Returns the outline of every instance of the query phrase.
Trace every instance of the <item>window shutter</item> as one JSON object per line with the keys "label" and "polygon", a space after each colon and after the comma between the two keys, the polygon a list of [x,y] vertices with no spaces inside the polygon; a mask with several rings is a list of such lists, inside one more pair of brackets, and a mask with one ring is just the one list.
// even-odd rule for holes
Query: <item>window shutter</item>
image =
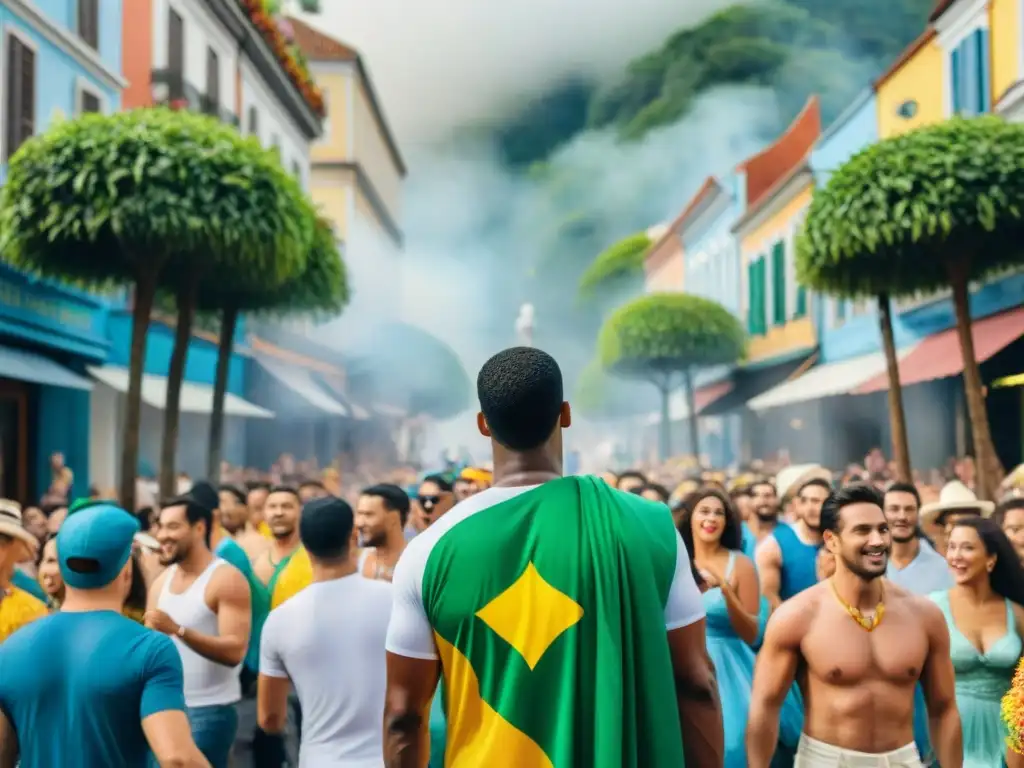
{"label": "window shutter", "polygon": [[780,240],[772,247],[772,286],[773,310],[772,315],[773,325],[778,326],[783,325],[787,322],[786,304],[786,278],[785,245],[784,241]]}
{"label": "window shutter", "polygon": [[976,69],[977,108],[979,114],[984,114],[990,111],[989,60],[989,30],[981,28],[975,31]]}
{"label": "window shutter", "polygon": [[78,0],[78,27],[79,37],[88,45],[95,50],[99,50],[98,49],[99,0]]}
{"label": "window shutter", "polygon": [[963,101],[961,95],[961,62],[960,47],[952,50],[950,66],[950,88],[952,99],[952,110],[953,114],[959,114],[963,108]]}
{"label": "window shutter", "polygon": [[806,288],[801,285],[797,285],[794,315],[794,318],[798,319],[806,316],[807,312],[807,295]]}
{"label": "window shutter", "polygon": [[752,261],[748,264],[747,271],[748,293],[747,311],[748,331],[749,335],[757,335],[759,331],[756,319],[757,317],[757,308],[758,294],[757,287],[758,269],[757,271],[758,262]]}
{"label": "window shutter", "polygon": [[250,106],[249,111],[249,132],[252,136],[258,134],[259,128],[259,117],[257,109],[255,106]]}
{"label": "window shutter", "polygon": [[8,46],[6,79],[7,97],[6,103],[7,113],[7,120],[5,142],[5,160],[10,158],[24,142],[34,134],[35,124],[35,53],[14,36],[10,34],[7,38]]}
{"label": "window shutter", "polygon": [[182,17],[172,9],[169,11],[168,34],[168,69],[172,72],[181,74],[184,70],[184,23]]}

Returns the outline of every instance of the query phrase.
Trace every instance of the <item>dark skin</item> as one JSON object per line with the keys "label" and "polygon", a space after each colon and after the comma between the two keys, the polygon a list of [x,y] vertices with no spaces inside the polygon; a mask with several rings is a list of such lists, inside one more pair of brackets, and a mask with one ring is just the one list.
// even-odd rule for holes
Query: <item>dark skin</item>
{"label": "dark skin", "polygon": [[[706,651],[705,621],[701,620],[692,625],[668,632],[667,637],[673,668],[685,755],[687,765],[715,768],[722,766],[724,759],[724,739],[721,710],[713,665]],[[426,768],[429,756],[429,710],[441,672],[440,661],[415,659],[387,653],[387,682],[384,719],[384,754],[386,768]],[[480,434],[492,440],[495,486],[515,487],[541,484],[563,476],[561,430],[571,425],[571,412],[568,402],[562,404],[559,420],[547,442],[535,449],[524,452],[511,451],[495,441],[482,413],[476,417]]]}

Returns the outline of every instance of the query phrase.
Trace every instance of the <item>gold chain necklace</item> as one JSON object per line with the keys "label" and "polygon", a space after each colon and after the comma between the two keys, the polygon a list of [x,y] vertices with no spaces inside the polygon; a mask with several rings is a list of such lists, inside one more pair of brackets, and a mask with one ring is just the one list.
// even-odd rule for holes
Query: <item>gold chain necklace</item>
{"label": "gold chain necklace", "polygon": [[869,617],[865,615],[860,609],[846,602],[839,594],[835,585],[834,578],[830,578],[829,581],[831,585],[833,594],[849,615],[860,627],[868,632],[872,632],[881,622],[885,612],[884,595],[884,583],[880,583],[881,592],[880,596],[880,600],[875,609],[873,614]]}

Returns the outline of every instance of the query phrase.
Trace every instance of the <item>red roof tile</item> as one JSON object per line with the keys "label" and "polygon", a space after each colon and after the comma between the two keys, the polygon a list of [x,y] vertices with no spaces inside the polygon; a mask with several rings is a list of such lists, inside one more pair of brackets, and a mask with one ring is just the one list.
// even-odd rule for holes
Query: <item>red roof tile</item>
{"label": "red roof tile", "polygon": [[787,129],[773,144],[747,160],[738,167],[746,173],[747,213],[758,207],[777,183],[792,173],[805,159],[813,148],[821,133],[821,122],[820,103],[817,96],[812,96],[803,109]]}

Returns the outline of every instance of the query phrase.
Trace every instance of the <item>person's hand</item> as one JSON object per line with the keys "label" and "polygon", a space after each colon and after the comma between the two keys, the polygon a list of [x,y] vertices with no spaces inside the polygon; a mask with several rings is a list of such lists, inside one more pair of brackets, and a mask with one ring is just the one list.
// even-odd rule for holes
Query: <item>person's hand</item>
{"label": "person's hand", "polygon": [[177,635],[180,627],[168,614],[161,610],[157,609],[153,609],[145,612],[144,617],[144,623],[146,627],[162,633],[169,636]]}
{"label": "person's hand", "polygon": [[708,589],[719,587],[721,586],[721,581],[715,573],[706,568],[699,568],[698,570]]}

